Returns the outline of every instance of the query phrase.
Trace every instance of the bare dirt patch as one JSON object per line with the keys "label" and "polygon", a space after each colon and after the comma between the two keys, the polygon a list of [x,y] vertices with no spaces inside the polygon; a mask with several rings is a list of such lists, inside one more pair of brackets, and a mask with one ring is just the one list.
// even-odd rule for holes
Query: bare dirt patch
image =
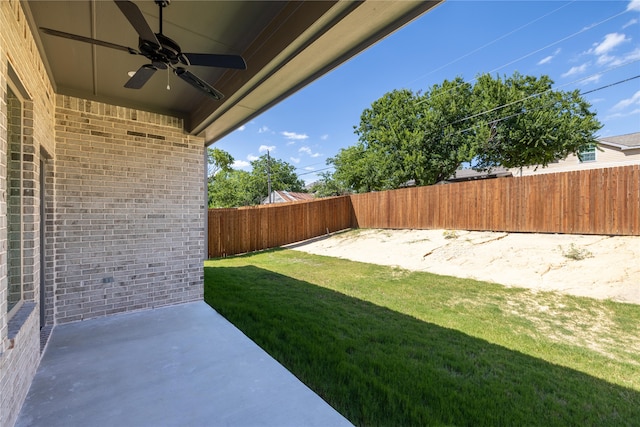
{"label": "bare dirt patch", "polygon": [[289,246],[294,249],[320,255],[326,255],[358,261],[399,267],[405,269],[488,281],[504,285],[549,291],[556,291],[574,295],[640,304],[640,237],[616,237],[593,235],[532,234],[516,233],[437,230],[393,230],[365,229],[334,234],[329,237]]}

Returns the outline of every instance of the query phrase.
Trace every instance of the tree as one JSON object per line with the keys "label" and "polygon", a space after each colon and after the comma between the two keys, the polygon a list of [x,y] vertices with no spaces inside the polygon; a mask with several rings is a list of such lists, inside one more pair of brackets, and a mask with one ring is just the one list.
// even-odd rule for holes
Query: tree
{"label": "tree", "polygon": [[283,190],[297,192],[304,192],[304,181],[300,180],[295,172],[295,167],[282,160],[276,159],[267,155],[264,155],[251,162],[252,169],[251,176],[251,184],[253,197],[253,204],[259,204],[262,200],[268,196],[268,182],[270,178],[272,191],[278,191]]}
{"label": "tree", "polygon": [[595,134],[602,126],[597,120],[594,113],[589,110],[590,106],[580,95],[578,90],[566,92],[552,90],[553,81],[547,76],[537,78],[516,73],[512,77],[502,79],[498,78],[494,79],[487,75],[480,76],[474,87],[473,101],[475,110],[483,112],[474,118],[475,152],[477,167],[483,169],[499,165],[509,168],[517,168],[527,166],[546,166],[551,162],[565,158],[570,154],[578,154],[590,144],[595,143]]}
{"label": "tree", "polygon": [[587,102],[581,98],[578,91],[568,92],[551,90],[552,82],[546,75],[539,78],[515,73],[512,77],[494,78],[487,74],[479,76],[474,86],[458,78],[431,87],[423,94],[406,90],[396,90],[386,94],[362,113],[359,126],[354,129],[359,138],[357,145],[343,149],[327,162],[335,166],[334,179],[343,185],[357,192],[398,188],[413,179],[417,185],[429,185],[445,179],[466,163],[479,170],[487,170],[497,166],[512,167],[543,165],[561,159],[572,153],[576,154],[595,141],[595,133],[601,126]]}
{"label": "tree", "polygon": [[250,172],[228,168],[222,168],[214,175],[210,177],[208,190],[209,196],[209,207],[213,208],[246,206],[260,204],[262,200],[268,196],[268,172],[269,172],[273,190],[282,190],[298,192],[304,192],[304,182],[298,178],[295,172],[295,167],[281,160],[270,158],[265,155],[251,162],[252,171]]}
{"label": "tree", "polygon": [[207,148],[208,177],[212,177],[216,175],[219,171],[230,171],[233,164],[235,160],[229,153],[225,151],[218,148]]}
{"label": "tree", "polygon": [[312,193],[318,198],[336,196],[345,195],[350,193],[350,191],[342,185],[334,177],[332,173],[328,172],[319,172],[320,179],[316,182],[312,184],[309,190]]}
{"label": "tree", "polygon": [[207,181],[208,191],[208,205],[210,208],[215,207],[230,207],[229,203],[233,203],[231,194],[227,194],[222,190],[234,180],[229,181],[230,175],[234,161],[234,158],[227,152],[218,148],[207,148],[207,157],[208,177]]}
{"label": "tree", "polygon": [[231,170],[221,172],[216,175],[214,180],[210,182],[208,188],[209,204],[209,208],[226,208],[251,205],[253,200],[253,195],[251,194],[250,187],[251,176],[249,172],[241,170],[235,170]]}

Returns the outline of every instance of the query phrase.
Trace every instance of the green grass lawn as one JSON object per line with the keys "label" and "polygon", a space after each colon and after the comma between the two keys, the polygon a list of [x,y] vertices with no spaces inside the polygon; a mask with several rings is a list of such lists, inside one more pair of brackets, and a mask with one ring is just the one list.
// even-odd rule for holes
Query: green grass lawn
{"label": "green grass lawn", "polygon": [[248,255],[205,261],[205,300],[356,425],[410,426],[443,425],[493,426],[552,425],[607,426],[640,425],[640,306],[500,286],[495,284],[306,254],[292,250],[275,250]]}

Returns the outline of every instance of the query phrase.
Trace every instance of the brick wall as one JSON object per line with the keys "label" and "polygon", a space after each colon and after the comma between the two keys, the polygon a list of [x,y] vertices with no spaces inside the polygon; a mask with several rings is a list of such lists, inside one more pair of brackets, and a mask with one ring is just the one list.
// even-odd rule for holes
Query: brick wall
{"label": "brick wall", "polygon": [[55,290],[54,317],[59,323],[201,299],[203,295],[203,262],[205,255],[205,241],[204,144],[201,138],[185,135],[180,119],[64,96],[56,96],[56,151],[54,175],[55,189],[54,239],[55,243]]}
{"label": "brick wall", "polygon": [[2,405],[0,409],[0,426],[12,426],[18,414],[29,388],[40,359],[39,322],[36,302],[26,302],[15,316],[11,323],[13,327],[8,331],[9,345],[0,359],[0,389],[2,393],[0,397]]}
{"label": "brick wall", "polygon": [[[203,294],[202,262],[205,256],[205,234],[204,152],[203,139],[183,134],[181,121],[175,118],[63,96],[55,96],[19,0],[0,1],[0,360],[0,426],[10,426],[14,423],[40,360],[40,277],[44,279],[45,323],[63,322],[201,299]],[[21,247],[22,307],[9,318],[7,300],[7,197],[7,109],[6,101],[8,82],[18,86],[23,108],[23,134],[17,160],[20,168],[19,189]],[[45,188],[40,187],[41,160],[44,166]],[[41,194],[44,198],[45,218],[40,218]],[[44,246],[40,241],[40,224],[44,224]],[[44,266],[40,265],[40,253],[45,255]]]}
{"label": "brick wall", "polygon": [[[40,359],[39,331],[40,261],[39,174],[40,157],[43,152],[54,153],[54,126],[53,122],[54,104],[53,90],[29,28],[21,3],[15,0],[0,1],[0,195],[0,287],[0,426],[13,426]],[[15,195],[19,199],[21,244],[20,249],[23,292],[23,306],[10,320],[7,311],[7,193],[8,189],[7,174],[7,93],[8,81],[18,88],[23,108],[22,125],[24,131],[15,159],[19,167],[20,175],[11,179],[19,181],[19,193]]]}

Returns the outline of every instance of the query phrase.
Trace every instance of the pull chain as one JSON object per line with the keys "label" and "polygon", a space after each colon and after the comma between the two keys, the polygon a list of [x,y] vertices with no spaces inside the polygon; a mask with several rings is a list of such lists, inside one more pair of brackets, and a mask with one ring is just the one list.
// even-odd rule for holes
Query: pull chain
{"label": "pull chain", "polygon": [[170,90],[170,80],[169,82],[170,76],[170,69],[171,68],[167,67],[167,90]]}

